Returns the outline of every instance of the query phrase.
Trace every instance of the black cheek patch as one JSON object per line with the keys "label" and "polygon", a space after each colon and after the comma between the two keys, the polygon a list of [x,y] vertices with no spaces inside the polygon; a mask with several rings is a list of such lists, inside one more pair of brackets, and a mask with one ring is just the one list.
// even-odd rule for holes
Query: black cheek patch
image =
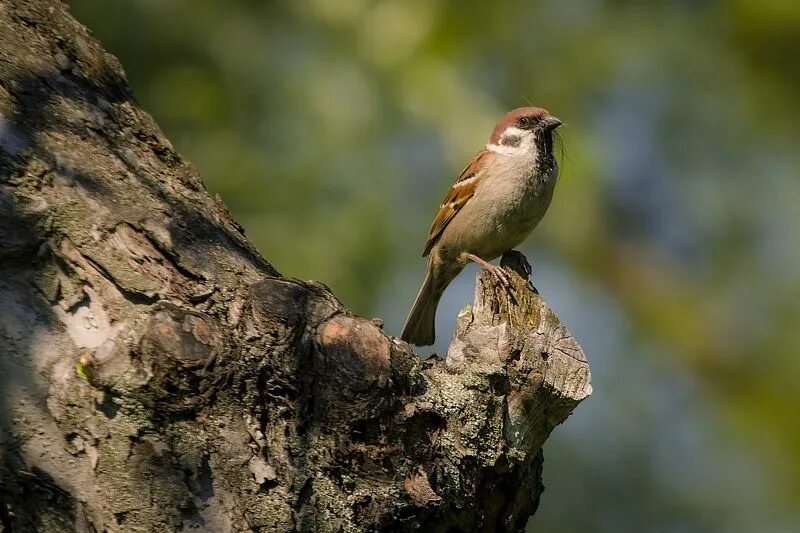
{"label": "black cheek patch", "polygon": [[506,146],[515,147],[519,146],[521,141],[521,137],[517,135],[506,135],[501,138],[500,143],[501,145]]}

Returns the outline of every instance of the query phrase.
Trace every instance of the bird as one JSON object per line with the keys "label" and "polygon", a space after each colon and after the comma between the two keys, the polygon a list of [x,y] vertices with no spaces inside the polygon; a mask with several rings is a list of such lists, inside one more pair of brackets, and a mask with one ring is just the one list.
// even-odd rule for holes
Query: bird
{"label": "bird", "polygon": [[563,122],[545,110],[537,107],[521,107],[506,113],[496,124],[484,149],[478,152],[458,176],[442,202],[429,230],[423,253],[428,259],[426,275],[401,333],[401,339],[416,346],[432,345],[435,340],[435,317],[438,304],[445,289],[470,260],[487,271],[503,286],[510,290],[510,280],[505,270],[489,262],[523,242],[544,216],[551,202],[558,177],[558,165],[553,152],[554,133]]}

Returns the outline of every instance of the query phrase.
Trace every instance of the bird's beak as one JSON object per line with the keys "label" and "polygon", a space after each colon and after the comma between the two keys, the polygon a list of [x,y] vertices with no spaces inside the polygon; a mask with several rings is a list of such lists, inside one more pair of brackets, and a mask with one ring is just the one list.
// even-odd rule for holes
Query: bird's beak
{"label": "bird's beak", "polygon": [[542,123],[543,127],[546,131],[551,131],[557,128],[562,125],[562,121],[557,118],[553,116],[549,116],[544,119]]}

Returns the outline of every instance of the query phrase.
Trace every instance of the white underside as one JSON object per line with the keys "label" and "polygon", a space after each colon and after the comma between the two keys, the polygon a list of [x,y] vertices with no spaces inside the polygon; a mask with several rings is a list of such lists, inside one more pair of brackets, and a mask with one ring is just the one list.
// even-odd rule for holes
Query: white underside
{"label": "white underside", "polygon": [[472,253],[486,260],[491,260],[521,244],[541,220],[548,209],[557,180],[558,170],[557,165],[548,173],[544,174],[536,169],[536,150],[523,144],[518,147],[509,147],[488,144],[487,148],[499,155],[494,161],[486,179],[481,179],[472,198],[465,204],[445,229],[437,245],[439,253],[453,257],[465,252]]}

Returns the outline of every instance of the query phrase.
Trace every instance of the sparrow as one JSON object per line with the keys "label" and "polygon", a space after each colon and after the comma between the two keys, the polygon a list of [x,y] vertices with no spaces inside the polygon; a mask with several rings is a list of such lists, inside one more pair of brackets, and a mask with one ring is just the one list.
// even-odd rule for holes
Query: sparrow
{"label": "sparrow", "polygon": [[436,310],[443,292],[470,260],[487,270],[506,290],[511,288],[507,272],[489,262],[520,244],[540,222],[550,204],[558,176],[558,165],[553,153],[553,132],[563,123],[544,109],[533,107],[522,107],[509,112],[496,124],[484,149],[477,153],[456,179],[438,210],[429,231],[423,254],[428,259],[426,276],[401,333],[401,339],[418,346],[434,344]]}

